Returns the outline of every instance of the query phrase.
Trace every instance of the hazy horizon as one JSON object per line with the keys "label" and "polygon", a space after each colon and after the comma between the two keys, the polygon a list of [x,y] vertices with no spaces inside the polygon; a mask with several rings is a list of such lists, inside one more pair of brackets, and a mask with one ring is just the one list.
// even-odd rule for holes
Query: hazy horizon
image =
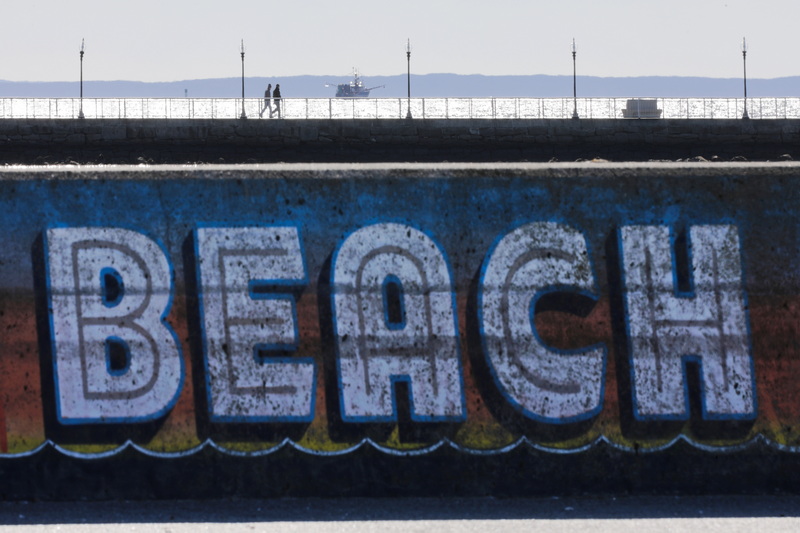
{"label": "hazy horizon", "polygon": [[[572,97],[572,76],[562,75],[483,75],[426,74],[411,76],[412,97]],[[740,98],[743,94],[743,80],[738,78],[720,78],[664,76],[611,77],[577,76],[578,97],[643,97]],[[116,80],[84,80],[84,97],[112,98],[147,97],[162,98],[199,97],[238,98],[242,93],[241,77],[229,77],[159,82]],[[245,76],[245,96],[252,98],[260,97],[267,83],[281,84],[284,97],[326,98],[335,96],[336,84],[349,82],[353,76],[339,75],[304,75],[281,77]],[[79,82],[75,80],[62,82],[17,82],[0,80],[0,97],[75,97],[79,95]],[[748,79],[748,97],[797,97],[800,86],[800,76],[769,79]],[[407,74],[400,74],[392,76],[363,76],[365,87],[378,87],[371,92],[371,97],[407,97]]]}

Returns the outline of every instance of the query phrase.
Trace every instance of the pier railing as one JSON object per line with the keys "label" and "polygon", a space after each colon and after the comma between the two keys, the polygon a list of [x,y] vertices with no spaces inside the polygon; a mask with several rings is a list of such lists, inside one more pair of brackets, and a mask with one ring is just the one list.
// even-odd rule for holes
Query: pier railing
{"label": "pier railing", "polygon": [[[682,119],[740,119],[745,110],[745,100],[740,98],[580,98],[575,101],[571,98],[454,98],[283,98],[281,106],[281,119],[403,119],[409,116],[415,119],[571,119],[576,104],[579,117],[585,119],[647,118]],[[243,109],[246,118],[259,120],[264,100],[259,98],[200,98],[59,98],[0,98],[0,119],[75,119],[82,113],[86,119],[230,119],[241,118]],[[800,119],[800,97],[783,98],[749,98],[746,102],[749,117],[753,119]],[[638,102],[645,102],[658,113],[631,113],[631,102],[638,109]],[[268,120],[268,110],[262,120]]]}

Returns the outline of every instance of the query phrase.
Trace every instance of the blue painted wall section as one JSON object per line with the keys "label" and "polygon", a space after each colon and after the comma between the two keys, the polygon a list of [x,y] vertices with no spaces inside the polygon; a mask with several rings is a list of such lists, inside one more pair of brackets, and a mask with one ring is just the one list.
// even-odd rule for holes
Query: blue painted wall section
{"label": "blue painted wall section", "polygon": [[421,457],[446,447],[466,455],[503,455],[522,448],[550,454],[582,454],[602,443],[627,452],[665,453],[679,442],[707,452],[731,452],[757,446],[800,453],[800,360],[797,325],[800,306],[798,186],[800,166],[780,165],[764,168],[692,166],[600,167],[360,168],[332,171],[280,168],[4,171],[0,183],[0,319],[1,453],[8,459],[34,456],[50,446],[69,456],[101,460],[134,448],[151,456],[191,457],[211,447],[231,456],[257,458],[290,447],[308,456],[342,457],[367,447],[392,456]]}

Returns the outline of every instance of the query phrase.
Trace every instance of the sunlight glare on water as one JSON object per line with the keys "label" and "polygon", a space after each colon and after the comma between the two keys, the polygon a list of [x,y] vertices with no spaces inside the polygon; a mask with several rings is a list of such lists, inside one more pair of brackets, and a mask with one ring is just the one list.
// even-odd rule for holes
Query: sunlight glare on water
{"label": "sunlight glare on water", "polygon": [[[575,108],[580,118],[589,119],[623,118],[623,111],[629,103],[639,100],[623,98],[467,98],[284,98],[281,103],[282,119],[405,119],[410,108],[412,118],[440,119],[570,119]],[[58,119],[76,119],[82,110],[86,119],[225,119],[240,118],[242,111],[242,100],[235,98],[91,98],[0,98],[0,118],[9,119],[27,118]],[[740,98],[659,98],[647,100],[660,111],[658,115],[643,118],[688,119],[740,119],[746,103]],[[754,119],[800,119],[800,98],[757,98],[747,100],[748,115]],[[258,119],[263,103],[262,98],[247,98],[244,103],[245,116]]]}

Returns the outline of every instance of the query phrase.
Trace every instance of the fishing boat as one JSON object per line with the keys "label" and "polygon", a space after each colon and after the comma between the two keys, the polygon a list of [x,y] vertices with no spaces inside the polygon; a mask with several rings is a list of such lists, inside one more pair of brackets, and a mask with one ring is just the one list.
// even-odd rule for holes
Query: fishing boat
{"label": "fishing boat", "polygon": [[[386,87],[383,85],[367,88],[363,83],[357,69],[353,68],[353,80],[347,83],[339,84],[336,85],[337,91],[335,96],[339,98],[368,98],[372,90]],[[331,86],[334,84],[326,84],[326,88]]]}

